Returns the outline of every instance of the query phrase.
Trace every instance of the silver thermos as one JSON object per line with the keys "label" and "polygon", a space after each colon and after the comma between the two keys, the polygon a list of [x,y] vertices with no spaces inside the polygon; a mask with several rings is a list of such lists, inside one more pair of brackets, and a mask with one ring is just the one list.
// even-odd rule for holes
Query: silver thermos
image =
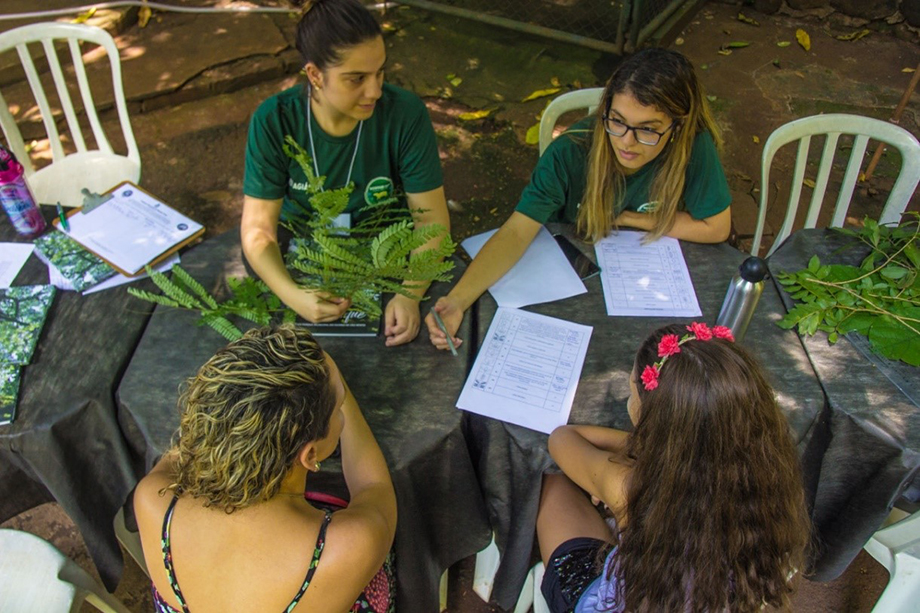
{"label": "silver thermos", "polygon": [[741,265],[738,272],[732,279],[717,319],[716,324],[730,328],[736,341],[741,341],[745,334],[763,289],[764,279],[768,272],[767,264],[760,258],[752,256],[746,259]]}

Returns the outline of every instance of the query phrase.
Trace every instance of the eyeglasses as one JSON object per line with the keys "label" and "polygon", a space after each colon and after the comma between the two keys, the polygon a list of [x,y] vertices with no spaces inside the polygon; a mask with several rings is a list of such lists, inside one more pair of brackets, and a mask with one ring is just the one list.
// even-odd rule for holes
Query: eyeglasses
{"label": "eyeglasses", "polygon": [[649,146],[656,146],[660,141],[661,137],[665,135],[677,123],[674,120],[669,127],[660,132],[647,128],[630,126],[618,120],[605,115],[604,118],[604,127],[607,133],[616,137],[624,137],[629,131],[633,131],[636,139],[639,143]]}

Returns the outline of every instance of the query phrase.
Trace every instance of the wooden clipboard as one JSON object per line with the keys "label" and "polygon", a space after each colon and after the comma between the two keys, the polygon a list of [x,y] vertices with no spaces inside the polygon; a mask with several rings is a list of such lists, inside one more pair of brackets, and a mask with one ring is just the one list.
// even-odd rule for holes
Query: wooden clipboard
{"label": "wooden clipboard", "polygon": [[[144,274],[146,266],[154,266],[176,252],[200,238],[205,233],[205,227],[177,211],[149,192],[129,181],[122,181],[101,195],[112,195],[118,197],[114,190],[129,187],[143,194],[174,214],[181,216],[201,227],[188,236],[169,246],[163,251],[152,257],[152,259],[135,272],[128,272],[113,262],[94,248],[60,227],[60,220],[57,216],[52,220],[52,224],[71,238],[85,249],[100,258],[121,274],[127,277],[134,277]],[[79,215],[83,215],[81,207],[69,210],[66,215],[69,221]],[[110,200],[91,210],[86,216],[90,216],[95,212],[109,204]]]}

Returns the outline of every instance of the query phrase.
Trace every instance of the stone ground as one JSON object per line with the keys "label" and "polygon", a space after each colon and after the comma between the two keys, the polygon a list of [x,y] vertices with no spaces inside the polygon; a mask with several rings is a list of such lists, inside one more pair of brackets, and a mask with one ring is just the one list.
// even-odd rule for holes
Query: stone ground
{"label": "stone ground", "polygon": [[[285,14],[206,14],[155,13],[145,27],[139,27],[137,8],[100,12],[89,19],[112,31],[120,48],[132,122],[143,160],[142,186],[206,225],[213,236],[239,224],[243,157],[248,117],[262,99],[299,81],[297,56],[292,44],[295,21]],[[755,228],[759,195],[761,147],[773,129],[793,119],[821,112],[850,112],[887,120],[900,99],[920,58],[917,33],[903,24],[863,23],[827,11],[787,12],[768,17],[744,6],[741,10],[760,24],[756,26],[738,21],[739,2],[708,2],[685,22],[676,39],[665,42],[687,54],[695,63],[725,135],[724,163],[734,198],[733,215],[738,246],[748,247]],[[508,216],[537,159],[536,147],[525,144],[525,136],[550,98],[521,102],[532,91],[558,86],[563,90],[602,85],[616,59],[600,53],[414,9],[390,7],[382,16],[389,55],[387,80],[417,92],[426,101],[438,135],[455,237],[459,239],[497,226]],[[887,582],[887,573],[863,551],[841,578],[825,584],[803,581],[793,609],[806,612],[869,612]],[[58,505],[46,504],[2,524],[40,534],[94,573],[80,535]],[[898,167],[897,155],[887,152],[870,183],[858,186],[849,216],[852,223],[879,212]],[[8,55],[0,57],[0,86],[29,137],[39,139],[33,102],[15,97],[25,90]],[[471,592],[472,559],[452,567],[449,612],[496,612]],[[146,578],[130,560],[117,594],[134,612],[151,610]],[[901,119],[901,126],[920,135],[920,95],[914,94]],[[792,167],[793,152],[781,151],[771,181],[783,186]],[[767,244],[782,218],[783,205],[773,205],[767,216]],[[33,10],[32,0],[4,0],[4,14]],[[172,0],[176,6],[226,6],[225,0]],[[808,53],[794,41],[798,27],[810,33],[812,46]],[[464,122],[459,116],[473,110],[490,110],[487,118]],[[872,33],[854,42],[835,39],[865,27]],[[732,41],[751,43],[724,56],[718,50]],[[43,9],[72,6],[69,0],[44,0]],[[38,139],[32,151],[40,159],[48,148]],[[111,105],[111,94],[102,93],[96,104]],[[0,21],[0,31],[24,22]],[[920,211],[920,196],[914,195],[910,208]],[[101,79],[101,69],[90,70],[91,80]],[[261,6],[281,6],[280,0],[268,0]],[[831,179],[838,181],[843,169],[836,167]]]}

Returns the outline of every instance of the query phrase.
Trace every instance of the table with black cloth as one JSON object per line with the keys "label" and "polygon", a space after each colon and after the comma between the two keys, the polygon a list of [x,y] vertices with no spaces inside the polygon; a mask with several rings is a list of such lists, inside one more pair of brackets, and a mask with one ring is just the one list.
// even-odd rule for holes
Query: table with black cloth
{"label": "table with black cloth", "polygon": [[[654,330],[666,324],[695,321],[714,323],[730,280],[747,256],[726,244],[708,245],[680,242],[703,315],[695,318],[608,317],[599,275],[584,281],[589,293],[555,302],[525,307],[530,311],[594,327],[568,423],[601,425],[630,431],[632,427],[625,405],[629,394],[628,379],[639,344]],[[559,472],[549,454],[546,434],[468,413],[471,452],[476,465],[501,558],[490,600],[507,610],[514,607],[529,569],[543,472]],[[768,284],[742,344],[762,362],[778,395],[779,403],[788,419],[805,462],[806,482],[813,481],[808,468],[809,449],[815,422],[819,419],[824,403],[822,392],[795,332],[779,329],[774,322],[780,318],[784,308],[775,289]],[[478,300],[478,338],[484,338],[497,307],[489,293]],[[576,244],[594,260],[593,247],[576,240]]]}
{"label": "table with black cloth", "polygon": [[[459,359],[443,355],[430,344],[424,323],[418,338],[405,346],[386,348],[382,334],[374,338],[323,337],[318,339],[325,350],[335,359],[358,402],[388,462],[397,497],[398,519],[395,542],[398,611],[437,612],[439,577],[450,565],[484,548],[489,542],[490,528],[462,429],[463,413],[454,406],[472,360],[472,343],[461,349]],[[228,342],[208,327],[195,325],[196,313],[157,307],[118,390],[119,419],[132,448],[146,460],[148,470],[167,448],[178,424],[178,385]],[[226,296],[226,278],[245,275],[238,229],[200,244],[183,257],[182,267],[217,296]],[[347,497],[339,462],[330,458],[319,473],[311,474],[307,488]],[[422,304],[422,313],[450,288],[448,284],[436,283],[429,292],[433,299]],[[456,277],[463,273],[463,264],[457,260]],[[313,543],[304,543],[304,555],[308,555]],[[461,332],[469,338],[470,324]]]}
{"label": "table with black cloth", "polygon": [[[57,291],[30,364],[22,368],[16,418],[12,424],[0,426],[0,522],[35,506],[55,499],[77,526],[106,587],[114,592],[124,565],[113,527],[113,518],[136,482],[135,467],[116,418],[115,391],[152,310],[151,306],[128,295],[123,286],[85,296],[73,291]],[[15,280],[14,285],[48,284],[47,267],[33,254]],[[1,223],[0,242],[28,242],[15,235],[9,223]]]}
{"label": "table with black cloth", "polygon": [[[826,333],[818,332],[815,336],[802,338],[802,342],[828,400],[828,409],[812,440],[819,463],[815,468],[819,474],[813,518],[820,541],[821,552],[815,571],[815,578],[828,581],[840,575],[887,516],[896,500],[910,487],[915,498],[920,461],[920,369],[901,362],[892,362],[873,354],[863,335],[844,336],[834,345],[828,344]],[[855,241],[831,230],[814,229],[797,232],[789,237],[768,260],[772,272],[795,272],[807,267],[812,256],[818,255],[822,264],[848,264],[858,266],[869,251],[865,246],[843,249]],[[781,289],[782,299],[788,310],[796,303]]]}

